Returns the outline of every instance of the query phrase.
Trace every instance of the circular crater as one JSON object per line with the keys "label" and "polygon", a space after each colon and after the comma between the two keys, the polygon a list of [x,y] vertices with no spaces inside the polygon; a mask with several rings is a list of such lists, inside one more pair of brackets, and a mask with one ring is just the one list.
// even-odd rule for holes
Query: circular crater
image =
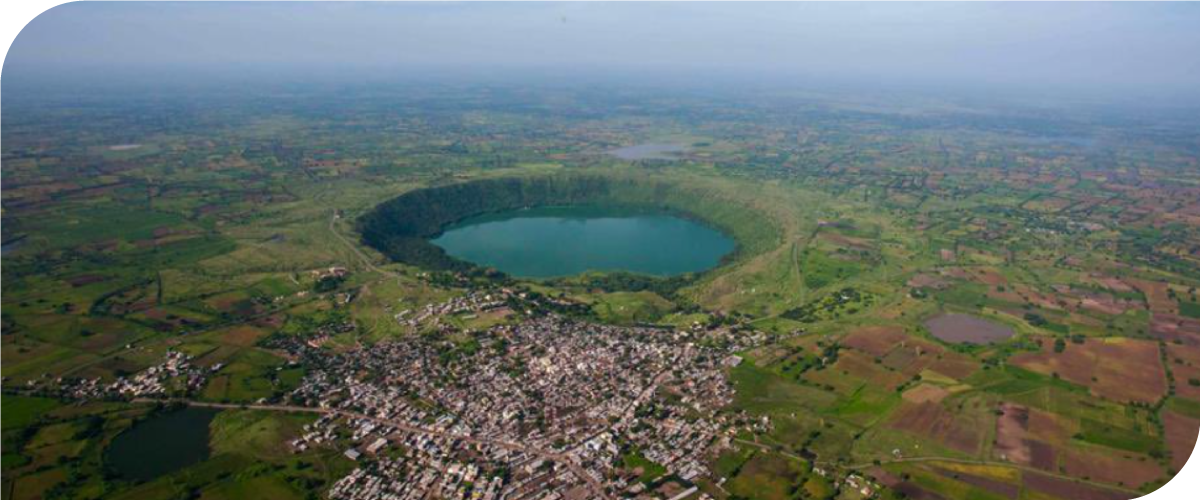
{"label": "circular crater", "polygon": [[664,277],[704,272],[748,254],[747,249],[764,247],[761,240],[775,234],[768,221],[753,210],[708,189],[677,181],[637,179],[602,175],[561,175],[553,176],[492,178],[415,190],[383,203],[357,220],[363,242],[395,261],[432,270],[465,271],[485,266],[521,278],[544,278],[577,275],[588,271],[619,272]]}

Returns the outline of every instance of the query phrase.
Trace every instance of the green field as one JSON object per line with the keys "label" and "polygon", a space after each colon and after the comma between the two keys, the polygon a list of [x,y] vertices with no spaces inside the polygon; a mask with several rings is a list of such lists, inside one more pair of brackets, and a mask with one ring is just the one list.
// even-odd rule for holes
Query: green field
{"label": "green field", "polygon": [[[552,311],[581,321],[658,327],[687,344],[693,331],[714,331],[748,342],[726,374],[736,391],[719,414],[729,446],[707,459],[713,476],[686,481],[628,446],[608,464],[663,496],[693,485],[718,499],[861,498],[834,483],[852,474],[898,485],[880,494],[992,499],[1012,485],[1021,500],[1051,499],[1014,472],[1032,470],[1132,495],[1141,484],[1124,484],[1131,470],[1153,478],[1146,490],[1172,477],[1170,416],[1200,416],[1200,300],[1200,230],[1194,209],[1200,122],[1186,111],[1139,110],[1137,117],[1082,104],[1046,108],[1004,99],[738,89],[687,92],[546,83],[354,84],[342,90],[306,82],[279,88],[233,85],[214,91],[14,91],[4,110],[3,151],[3,498],[155,499],[318,498],[357,465],[342,456],[344,437],[297,454],[288,447],[312,415],[230,409],[213,421],[209,460],[139,485],[107,473],[103,453],[114,437],[156,410],[144,402],[59,400],[56,390],[82,378],[102,387],[160,364],[171,350],[206,370],[203,384],[185,390],[176,379],[166,395],[208,403],[284,405],[314,371],[271,342],[282,338],[308,340],[324,355],[422,336],[443,341],[445,360],[494,348],[475,334]],[[465,217],[551,205],[599,205],[696,219],[733,237],[738,248],[713,269],[667,277],[601,271],[543,280],[521,280],[450,258],[427,240]],[[947,343],[933,336],[924,322],[949,311],[1012,327],[1015,336],[986,345]],[[502,288],[551,300],[557,307],[529,311],[517,300],[491,309],[419,316],[426,307]],[[607,151],[659,141],[689,145],[676,159],[620,159]],[[391,375],[366,368],[353,376],[366,381]]]}

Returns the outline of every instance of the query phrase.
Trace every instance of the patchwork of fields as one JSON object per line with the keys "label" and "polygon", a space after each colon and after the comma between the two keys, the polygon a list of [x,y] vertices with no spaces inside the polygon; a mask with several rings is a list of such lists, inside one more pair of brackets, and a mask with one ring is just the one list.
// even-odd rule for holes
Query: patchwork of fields
{"label": "patchwork of fields", "polygon": [[[622,450],[619,467],[650,496],[695,488],[716,498],[1121,499],[1151,491],[1173,478],[1195,446],[1200,415],[1200,173],[1194,133],[1176,141],[1076,112],[1012,123],[999,108],[911,111],[880,101],[733,95],[728,102],[643,90],[620,96],[588,90],[493,88],[494,101],[417,86],[324,104],[323,89],[301,89],[278,106],[251,91],[242,99],[201,96],[203,110],[100,97],[85,104],[32,100],[3,110],[3,498],[318,498],[360,464],[343,455],[353,436],[331,435],[328,445],[296,450],[287,444],[305,434],[314,414],[237,408],[253,404],[286,407],[311,374],[276,342],[285,337],[331,353],[413,336],[443,339],[448,359],[481,349],[474,333],[549,312],[602,323],[710,330],[763,339],[726,370],[737,392],[723,416],[753,422],[710,461],[714,477],[681,479],[634,449]],[[666,279],[609,272],[526,282],[461,262],[445,267],[387,259],[379,248],[411,257],[424,250],[363,243],[364,218],[397,223],[381,204],[412,193],[504,184],[523,202],[535,199],[528,182],[603,182],[607,201],[654,205],[708,221],[739,241],[738,252],[714,270]],[[162,363],[167,353],[181,353],[206,377],[197,389],[173,381],[158,396],[228,406],[210,423],[210,458],[150,481],[124,479],[107,465],[105,450],[114,437],[168,407],[124,398],[63,398],[62,387],[125,380]],[[605,152],[641,143],[687,144],[668,158],[620,159]],[[497,288],[544,300],[547,310],[524,310],[516,302],[471,309]],[[425,238],[463,214],[444,199],[429,207]],[[1094,133],[1104,139],[1087,148],[1044,131],[1060,127]],[[575,111],[546,115],[529,112],[548,103]],[[555,201],[597,200],[566,190]]]}

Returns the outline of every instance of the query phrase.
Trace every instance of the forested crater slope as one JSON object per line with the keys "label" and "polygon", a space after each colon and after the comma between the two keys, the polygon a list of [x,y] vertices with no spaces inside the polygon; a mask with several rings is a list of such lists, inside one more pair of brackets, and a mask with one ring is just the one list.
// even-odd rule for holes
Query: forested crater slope
{"label": "forested crater slope", "polygon": [[467,218],[483,214],[541,206],[569,206],[586,205],[634,208],[662,211],[699,220],[725,232],[737,241],[738,248],[731,258],[757,253],[773,246],[778,241],[778,231],[769,219],[748,206],[729,198],[726,194],[707,187],[673,179],[650,179],[598,174],[570,174],[537,176],[489,178],[410,191],[379,205],[358,219],[357,226],[363,242],[395,261],[434,270],[466,270],[472,265],[452,257],[429,241],[450,225]]}

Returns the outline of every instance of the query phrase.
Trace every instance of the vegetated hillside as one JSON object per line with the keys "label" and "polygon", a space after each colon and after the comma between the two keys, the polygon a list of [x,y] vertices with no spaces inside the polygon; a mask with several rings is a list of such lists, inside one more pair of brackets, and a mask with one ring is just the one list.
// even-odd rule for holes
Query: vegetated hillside
{"label": "vegetated hillside", "polygon": [[618,176],[572,174],[565,175],[492,178],[411,191],[381,204],[358,219],[358,227],[364,243],[378,250],[395,261],[436,270],[467,270],[471,264],[455,259],[428,241],[450,224],[477,215],[537,206],[602,205],[660,210],[698,219],[711,224],[731,235],[738,243],[738,254],[756,253],[774,244],[778,237],[772,222],[751,209],[719,196],[714,192],[682,182]]}

